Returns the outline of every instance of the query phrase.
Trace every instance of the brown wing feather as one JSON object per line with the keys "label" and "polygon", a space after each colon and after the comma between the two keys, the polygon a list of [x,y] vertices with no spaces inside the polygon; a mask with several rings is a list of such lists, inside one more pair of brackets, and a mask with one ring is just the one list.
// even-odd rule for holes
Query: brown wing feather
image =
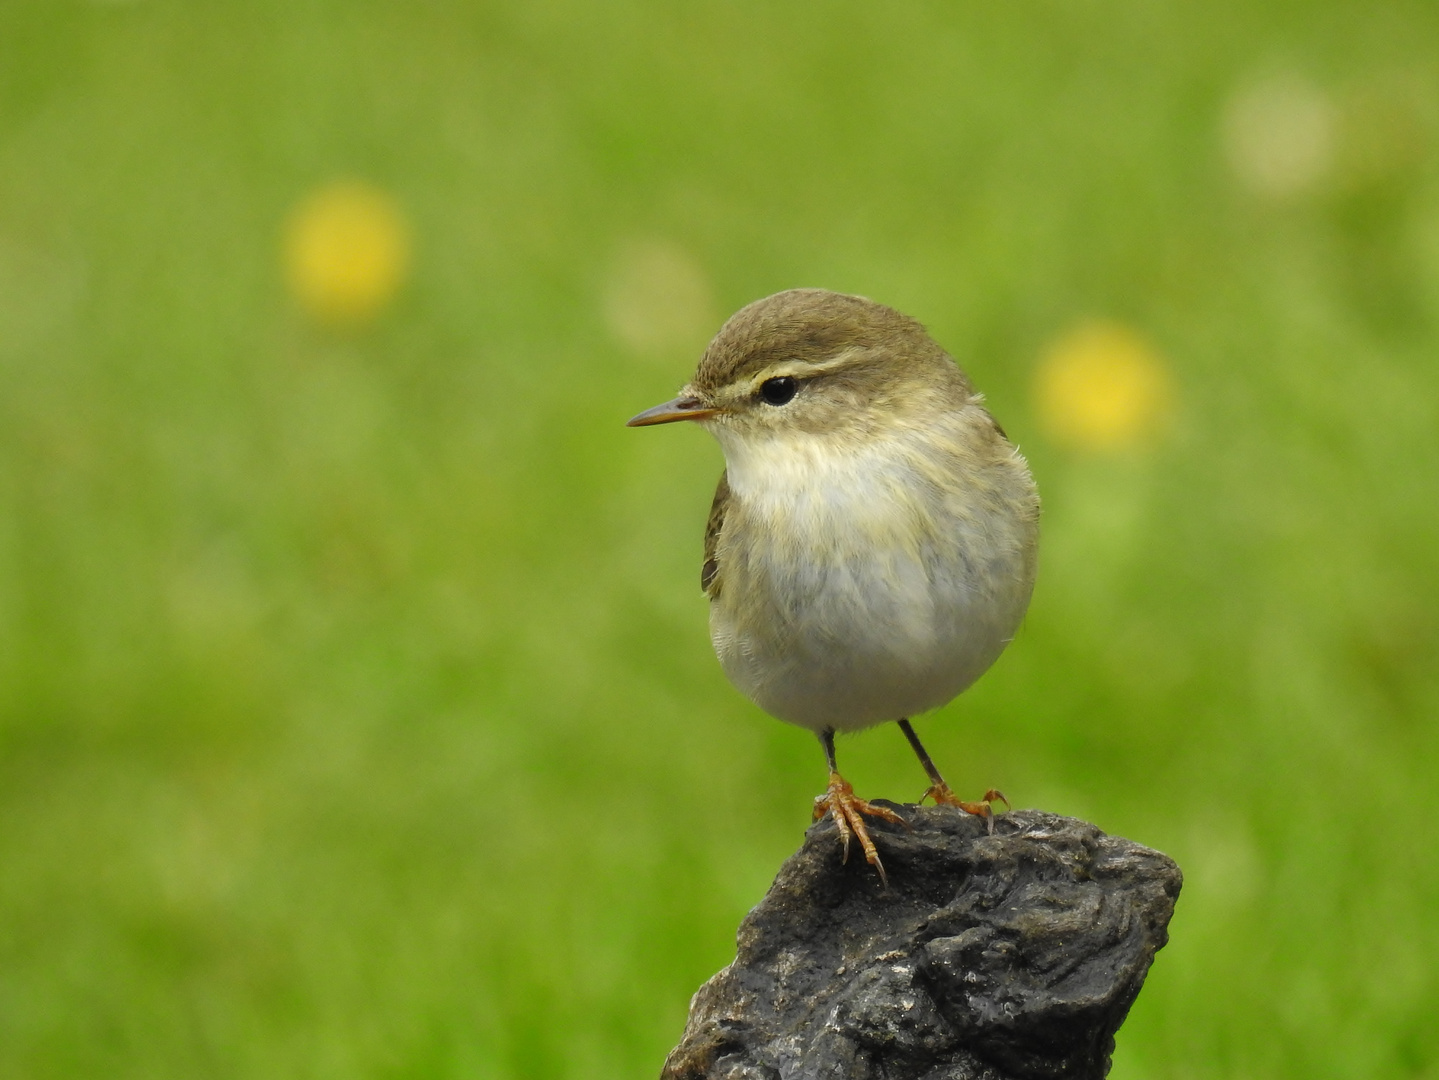
{"label": "brown wing feather", "polygon": [[706,526],[704,548],[704,560],[701,572],[701,585],[706,594],[712,597],[719,592],[719,566],[717,558],[717,546],[730,496],[730,490],[725,471],[719,479]]}

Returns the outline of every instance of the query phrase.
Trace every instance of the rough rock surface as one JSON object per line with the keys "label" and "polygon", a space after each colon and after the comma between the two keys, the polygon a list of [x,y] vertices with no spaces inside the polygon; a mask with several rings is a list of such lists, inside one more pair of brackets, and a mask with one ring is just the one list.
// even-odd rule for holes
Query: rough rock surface
{"label": "rough rock surface", "polygon": [[911,1080],[1044,1080],[1105,1077],[1118,1030],[1162,945],[1183,877],[1170,858],[1075,819],[1029,810],[1001,816],[991,837],[981,821],[950,807],[901,807],[913,831],[869,819],[890,879],[886,889],[855,847],[845,865],[832,821],[812,826],[800,851],[786,861],[768,894],[740,925],[736,959],[695,994],[683,1039],[664,1063],[663,1080]]}

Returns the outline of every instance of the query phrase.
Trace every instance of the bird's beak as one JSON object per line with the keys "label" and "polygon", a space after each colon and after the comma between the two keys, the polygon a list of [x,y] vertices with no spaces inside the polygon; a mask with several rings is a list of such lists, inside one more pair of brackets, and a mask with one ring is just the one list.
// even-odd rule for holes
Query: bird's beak
{"label": "bird's beak", "polygon": [[716,415],[720,410],[706,406],[702,401],[692,396],[681,396],[646,410],[628,420],[626,426],[633,427],[648,426],[688,420],[700,420]]}

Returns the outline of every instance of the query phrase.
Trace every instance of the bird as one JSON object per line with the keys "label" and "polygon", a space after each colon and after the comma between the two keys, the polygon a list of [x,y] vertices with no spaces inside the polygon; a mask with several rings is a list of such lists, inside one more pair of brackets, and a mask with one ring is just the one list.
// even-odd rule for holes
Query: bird
{"label": "bird", "polygon": [[859,798],[838,769],[834,736],[890,722],[897,723],[929,777],[924,797],[982,818],[993,833],[993,802],[1009,802],[993,787],[975,802],[956,797],[920,741],[910,719],[952,701],[990,668],[1016,634],[1028,608],[1037,571],[1039,497],[1029,466],[959,365],[914,318],[868,298],[815,288],[798,288],[751,302],[724,322],[678,396],[632,417],[627,426],[642,427],[683,421],[696,423],[716,437],[725,460],[706,525],[700,584],[708,599],[712,645],[728,680],[766,713],[817,734],[830,769],[826,791],[815,800],[814,818],[833,817],[847,860],[853,836],[882,881],[888,880],[865,817],[906,824],[896,810]]}

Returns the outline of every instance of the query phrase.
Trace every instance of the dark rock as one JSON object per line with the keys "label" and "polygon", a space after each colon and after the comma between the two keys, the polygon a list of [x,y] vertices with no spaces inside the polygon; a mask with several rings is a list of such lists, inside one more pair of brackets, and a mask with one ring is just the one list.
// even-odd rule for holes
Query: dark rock
{"label": "dark rock", "polygon": [[914,830],[869,819],[890,879],[886,888],[855,846],[846,865],[831,820],[812,826],[801,850],[785,863],[769,892],[739,927],[737,958],[695,994],[683,1039],[665,1061],[664,1080],[1038,1080],[1103,1078],[1108,1072],[1115,1034],[1140,989],[1155,953],[1162,946],[1183,878],[1170,858],[1077,820],[1032,810],[1000,816],[990,837],[980,820],[950,807],[898,807]]}

